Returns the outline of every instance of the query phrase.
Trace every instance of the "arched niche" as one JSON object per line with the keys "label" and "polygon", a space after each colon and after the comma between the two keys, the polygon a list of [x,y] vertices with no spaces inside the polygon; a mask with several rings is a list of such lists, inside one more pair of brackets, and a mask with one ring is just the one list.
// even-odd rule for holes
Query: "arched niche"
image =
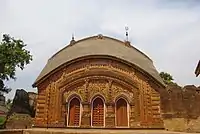
{"label": "arched niche", "polygon": [[116,126],[119,127],[128,127],[129,125],[129,104],[127,100],[123,97],[121,96],[120,98],[119,96],[117,100],[116,98],[115,106],[116,106],[115,110],[116,108],[115,112],[116,116],[115,115],[116,119],[115,117],[116,121]]}
{"label": "arched niche", "polygon": [[68,108],[67,106],[68,110],[68,112],[67,119],[68,117],[67,122],[67,126],[76,127],[80,126],[81,118],[81,101],[79,97],[75,96],[73,98],[72,96],[68,102]]}
{"label": "arched niche", "polygon": [[103,97],[99,96],[97,96],[92,99],[91,108],[91,123],[92,127],[104,127],[105,125],[105,99],[104,101]]}

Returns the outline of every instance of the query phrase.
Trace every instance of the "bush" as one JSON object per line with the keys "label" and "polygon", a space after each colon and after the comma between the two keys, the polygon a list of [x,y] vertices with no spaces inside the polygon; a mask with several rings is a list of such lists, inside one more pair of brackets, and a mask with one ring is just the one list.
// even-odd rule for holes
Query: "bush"
{"label": "bush", "polygon": [[6,117],[0,117],[0,129],[3,128],[4,128],[5,120],[6,122]]}

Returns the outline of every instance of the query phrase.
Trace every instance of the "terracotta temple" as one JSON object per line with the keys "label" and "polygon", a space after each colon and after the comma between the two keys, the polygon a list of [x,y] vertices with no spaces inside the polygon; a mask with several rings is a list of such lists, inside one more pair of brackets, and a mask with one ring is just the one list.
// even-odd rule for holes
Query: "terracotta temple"
{"label": "terracotta temple", "polygon": [[165,89],[165,85],[159,75],[159,74],[153,64],[153,61],[146,55],[134,47],[127,41],[123,41],[102,35],[98,35],[75,41],[74,39],[64,48],[52,56],[48,61],[46,65],[37,78],[33,85],[33,86],[38,88],[38,98],[37,102],[35,122],[34,126],[39,127],[52,127],[69,128],[73,127],[82,128],[163,128],[163,121],[161,116],[160,99],[160,93]]}

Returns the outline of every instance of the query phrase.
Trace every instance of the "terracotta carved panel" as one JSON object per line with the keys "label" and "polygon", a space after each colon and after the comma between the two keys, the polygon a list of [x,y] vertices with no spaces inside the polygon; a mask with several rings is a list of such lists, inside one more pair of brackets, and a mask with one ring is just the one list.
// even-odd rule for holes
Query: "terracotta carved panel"
{"label": "terracotta carved panel", "polygon": [[[160,87],[155,84],[152,87],[152,81],[146,74],[142,73],[133,66],[111,59],[105,59],[97,58],[95,59],[90,59],[84,60],[67,65],[51,75],[45,80],[38,85],[38,96],[36,117],[35,121],[37,126],[41,126],[66,127],[69,125],[73,125],[77,126],[77,122],[80,121],[80,127],[92,127],[90,126],[100,124],[102,126],[114,128],[117,126],[128,126],[133,128],[144,127],[149,127],[155,124],[162,123],[160,113],[160,94],[158,93]],[[76,96],[80,101],[80,115],[79,121],[75,106],[70,106],[69,100]],[[106,107],[99,107],[103,105],[97,105],[92,108],[92,101],[96,96],[101,96],[103,100],[103,104]],[[121,98],[125,99],[128,102],[127,107],[121,103],[120,103],[117,108],[116,101]],[[122,114],[128,117],[127,120],[121,120],[118,115],[125,112],[128,115]],[[98,114],[92,115],[92,110],[97,113],[100,112],[102,116],[95,116]],[[68,116],[72,122],[67,122]],[[92,118],[96,118],[94,122],[92,122]],[[117,116],[119,120],[115,120]]]}
{"label": "terracotta carved panel", "polygon": [[106,102],[108,101],[108,81],[104,80],[99,79],[101,80],[95,79],[97,80],[91,80],[88,85],[87,90],[88,88],[88,98],[89,100],[87,101],[91,102],[91,99],[95,97],[96,95],[100,95],[103,96]]}

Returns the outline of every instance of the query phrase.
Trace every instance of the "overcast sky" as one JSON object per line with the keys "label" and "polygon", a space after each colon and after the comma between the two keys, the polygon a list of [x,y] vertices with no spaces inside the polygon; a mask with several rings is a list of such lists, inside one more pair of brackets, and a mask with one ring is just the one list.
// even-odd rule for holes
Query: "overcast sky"
{"label": "overcast sky", "polygon": [[76,40],[94,35],[101,34],[124,40],[125,38],[125,26],[129,26],[129,37],[132,45],[147,54],[154,62],[154,64],[159,71],[164,71],[170,73],[178,84],[182,86],[188,84],[200,85],[200,78],[196,78],[194,73],[198,60],[200,60],[200,1],[196,0],[128,0],[73,0],[5,0],[0,0],[0,34],[2,40],[2,34],[6,33],[16,38],[22,39],[27,45],[27,49],[30,50],[33,56],[33,60],[31,64],[27,66],[23,71],[17,70],[17,80],[8,82],[8,85],[14,90],[6,96],[13,97],[15,91],[14,89],[21,88],[25,89],[28,91],[38,91],[32,88],[32,84],[46,63],[49,57],[68,44],[71,38],[73,32]]}

